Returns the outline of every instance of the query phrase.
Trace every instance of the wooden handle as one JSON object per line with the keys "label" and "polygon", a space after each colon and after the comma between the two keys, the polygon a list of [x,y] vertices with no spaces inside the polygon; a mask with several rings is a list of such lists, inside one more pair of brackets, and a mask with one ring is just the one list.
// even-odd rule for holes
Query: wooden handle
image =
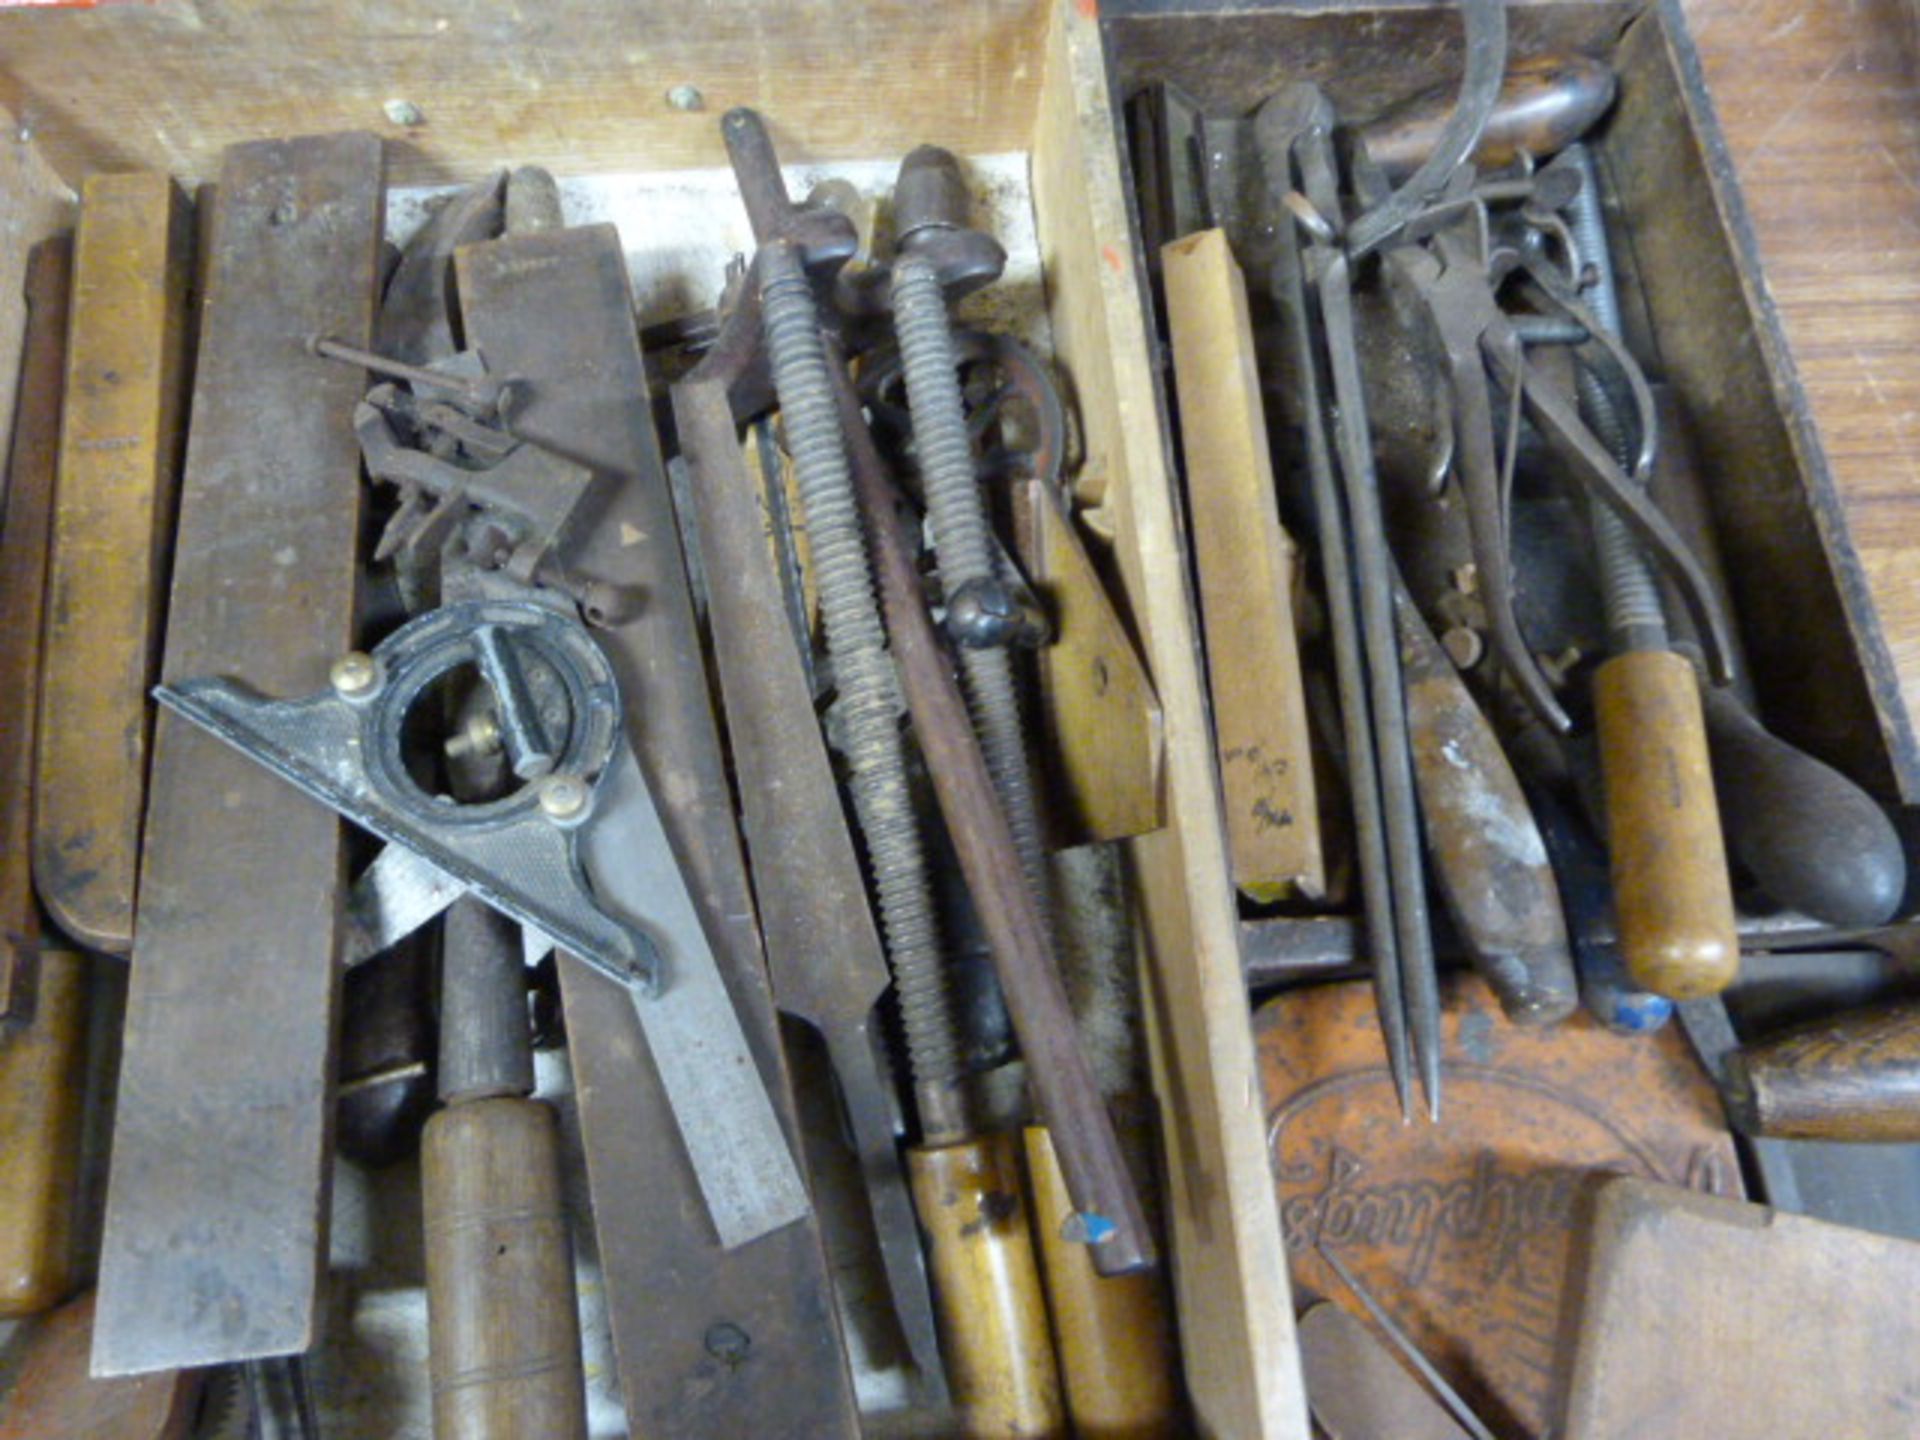
{"label": "wooden handle", "polygon": [[[1471,158],[1485,170],[1508,165],[1522,152],[1541,159],[1556,153],[1581,135],[1611,106],[1616,87],[1614,74],[1604,63],[1586,56],[1562,55],[1519,61],[1509,67],[1498,101]],[[1413,172],[1431,150],[1453,109],[1457,91],[1444,87],[1420,94],[1360,127],[1371,157],[1394,175]]]}
{"label": "wooden handle", "polygon": [[0,1318],[41,1314],[64,1299],[73,1287],[73,1227],[78,1177],[84,1079],[87,961],[77,953],[51,951],[40,954],[34,1007],[25,1023],[0,1028]]}
{"label": "wooden handle", "polygon": [[433,1419],[435,1440],[585,1440],[586,1425],[581,1346],[571,1253],[560,1191],[556,1126],[550,1108],[536,1101],[506,1096],[448,1107],[428,1121],[422,1150]]}
{"label": "wooden handle", "polygon": [[1477,969],[1493,988],[1507,1017],[1519,1025],[1548,1025],[1564,1019],[1578,1006],[1578,988],[1561,898],[1542,835],[1518,779],[1491,726],[1401,584],[1396,584],[1394,602],[1405,683],[1405,707],[1422,822],[1439,888]]}
{"label": "wooden handle", "polygon": [[1728,1107],[1738,1128],[1754,1136],[1844,1141],[1912,1143],[1920,1140],[1920,1001],[1839,1015],[1748,1047],[1729,1058],[1726,1085]]}
{"label": "wooden handle", "polygon": [[1047,1129],[1032,1125],[1024,1133],[1034,1219],[1067,1409],[1075,1434],[1083,1440],[1142,1440],[1181,1433],[1177,1382],[1178,1360],[1161,1277],[1153,1271],[1106,1278],[1097,1275],[1083,1246],[1062,1238],[1061,1225],[1074,1212]]}
{"label": "wooden handle", "polygon": [[1669,651],[1636,651],[1615,656],[1600,665],[1594,680],[1595,715],[1604,787],[1611,870],[1620,949],[1630,975],[1641,987],[1676,1000],[1716,994],[1733,980],[1738,964],[1737,933],[1696,675],[1689,661]]}
{"label": "wooden handle", "polygon": [[961,1143],[909,1151],[909,1176],[920,1221],[927,1234],[936,1308],[953,1397],[969,1437],[1063,1437],[1068,1433],[1044,1298],[1033,1249],[1018,1156],[1012,1135],[995,1135]]}
{"label": "wooden handle", "polygon": [[1832,767],[1769,733],[1728,688],[1708,690],[1703,700],[1725,829],[1732,852],[1773,900],[1828,924],[1848,928],[1868,928],[1886,923],[1898,909],[1906,887],[1907,868],[1900,836],[1884,810],[1860,787]]}

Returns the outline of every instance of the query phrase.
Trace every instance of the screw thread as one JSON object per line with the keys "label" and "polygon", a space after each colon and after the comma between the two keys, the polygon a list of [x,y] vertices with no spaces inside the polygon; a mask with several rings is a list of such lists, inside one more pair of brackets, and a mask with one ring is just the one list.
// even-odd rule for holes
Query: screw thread
{"label": "screw thread", "polygon": [[833,659],[855,813],[866,843],[916,1087],[938,1090],[954,1085],[962,1074],[958,1029],[938,938],[924,852],[910,795],[899,717],[901,705],[897,679],[886,645],[864,533],[861,527],[813,294],[790,245],[776,243],[765,248],[761,298],[767,347],[808,535],[828,650]]}
{"label": "screw thread", "polygon": [[[1665,616],[1653,570],[1628,524],[1604,502],[1593,498],[1589,510],[1609,632],[1618,640],[1631,636],[1643,643],[1664,644]],[[1565,152],[1566,160],[1580,174],[1581,186],[1567,213],[1570,230],[1581,265],[1591,266],[1594,279],[1586,301],[1596,323],[1610,336],[1620,335],[1621,317],[1594,165],[1584,146],[1574,145]],[[1631,442],[1611,396],[1597,374],[1582,366],[1577,372],[1578,399],[1594,433],[1626,473],[1632,462]]]}
{"label": "screw thread", "polygon": [[[995,555],[973,461],[944,292],[932,265],[909,256],[896,263],[891,284],[893,318],[911,416],[915,446],[938,565],[949,596],[970,581],[996,578]],[[962,690],[995,788],[1005,809],[1023,871],[1034,897],[1045,908],[1048,891],[1034,786],[1010,659],[1004,648],[968,649],[961,653]]]}

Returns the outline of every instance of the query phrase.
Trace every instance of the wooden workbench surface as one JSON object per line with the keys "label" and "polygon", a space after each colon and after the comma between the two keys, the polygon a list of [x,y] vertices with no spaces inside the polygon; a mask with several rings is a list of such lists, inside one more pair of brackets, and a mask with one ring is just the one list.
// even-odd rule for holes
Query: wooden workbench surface
{"label": "wooden workbench surface", "polygon": [[1896,663],[1909,713],[1920,714],[1920,21],[1910,0],[1682,0],[1752,217],[1768,277],[1835,474]]}

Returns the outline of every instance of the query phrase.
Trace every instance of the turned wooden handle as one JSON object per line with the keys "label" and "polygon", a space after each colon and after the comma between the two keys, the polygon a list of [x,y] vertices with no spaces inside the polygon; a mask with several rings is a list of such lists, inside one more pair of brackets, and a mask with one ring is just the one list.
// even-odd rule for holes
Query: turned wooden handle
{"label": "turned wooden handle", "polygon": [[1162,1276],[1156,1271],[1105,1278],[1096,1273],[1084,1246],[1062,1237],[1061,1226],[1074,1211],[1047,1129],[1032,1125],[1024,1132],[1034,1220],[1068,1415],[1079,1440],[1152,1440],[1181,1433],[1177,1380],[1179,1368]]}
{"label": "turned wooden handle", "polygon": [[994,1135],[955,1144],[909,1151],[909,1173],[916,1208],[927,1237],[937,1317],[954,1401],[969,1437],[1063,1437],[1068,1434],[1048,1318],[1035,1256],[1015,1139],[1010,1135]]}
{"label": "turned wooden handle", "polygon": [[529,1098],[503,1097],[450,1106],[429,1119],[423,1143],[423,1180],[433,1418],[435,1440],[585,1440],[586,1422],[580,1334],[571,1253],[560,1189],[557,1131],[551,1109]]}
{"label": "turned wooden handle", "polygon": [[28,1020],[0,1027],[0,1318],[41,1314],[65,1299],[73,1287],[73,1228],[78,1176],[84,1082],[87,963],[83,955],[50,950],[39,957],[36,998]]}
{"label": "turned wooden handle", "polygon": [[1738,966],[1737,932],[1696,674],[1687,659],[1668,651],[1635,651],[1614,656],[1599,667],[1594,680],[1595,719],[1600,752],[1616,916],[1621,953],[1631,977],[1643,988],[1677,1000],[1716,994],[1732,982]]}
{"label": "turned wooden handle", "polygon": [[[1521,152],[1543,160],[1577,139],[1610,107],[1616,91],[1615,76],[1603,62],[1581,55],[1557,55],[1518,61],[1509,66],[1498,100],[1472,156],[1474,163],[1486,170],[1510,164]],[[1455,88],[1440,87],[1416,96],[1360,127],[1371,157],[1394,175],[1412,172],[1430,153],[1451,113],[1456,97]]]}
{"label": "turned wooden handle", "polygon": [[1844,1141],[1912,1143],[1920,1140],[1920,1001],[1838,1015],[1747,1047],[1729,1058],[1726,1085],[1728,1107],[1738,1128],[1754,1136]]}

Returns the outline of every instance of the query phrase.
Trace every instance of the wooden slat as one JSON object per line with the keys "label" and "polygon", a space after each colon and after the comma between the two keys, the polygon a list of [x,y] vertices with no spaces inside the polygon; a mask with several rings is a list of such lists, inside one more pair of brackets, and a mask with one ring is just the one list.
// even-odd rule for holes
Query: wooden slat
{"label": "wooden slat", "polygon": [[[478,0],[456,5],[433,0],[163,0],[150,4],[0,13],[0,101],[69,178],[98,169],[154,168],[195,180],[212,178],[222,146],[258,137],[331,128],[370,128],[395,143],[390,165],[398,183],[475,178],[502,164],[541,164],[569,173],[724,164],[715,118],[729,106],[749,103],[771,116],[787,161],[899,154],[924,141],[978,153],[1023,149],[1030,130],[1044,0],[962,0],[942,5],[805,3],[690,5],[650,0],[608,5],[591,0]],[[684,83],[701,91],[703,109],[685,113],[668,104],[668,90]],[[416,106],[420,124],[394,124],[385,107],[400,100]]]}
{"label": "wooden slat", "polygon": [[35,963],[42,925],[32,880],[33,770],[41,656],[40,640],[50,546],[64,360],[72,240],[62,235],[34,246],[26,281],[29,316],[0,529],[0,613],[8,622],[0,644],[0,948],[0,1017],[21,1018],[31,1012]]}
{"label": "wooden slat", "polygon": [[[114,1374],[304,1351],[313,1341],[325,1239],[338,924],[343,860],[339,821],[237,752],[172,715],[157,725],[96,1321],[94,1369]],[[371,332],[383,207],[381,143],[366,133],[236,146],[220,175],[162,678],[230,676],[273,696],[304,694],[325,686],[329,663],[353,641],[360,503],[359,455],[350,420],[364,377],[306,353],[304,339],[318,331],[362,343]]]}
{"label": "wooden slat", "polygon": [[1718,1440],[1775,1440],[1780,1437],[1912,1435],[1920,1383],[1920,1356],[1912,1345],[1916,1292],[1920,1290],[1920,1245],[1626,1176],[1607,1183],[1596,1200],[1583,1303],[1573,1329],[1572,1374],[1565,1422],[1554,1430],[1572,1440],[1636,1440],[1650,1436],[1713,1436]]}
{"label": "wooden slat", "polygon": [[1183,461],[1230,859],[1235,886],[1257,902],[1322,897],[1325,887],[1314,773],[1293,603],[1297,550],[1281,524],[1243,277],[1222,229],[1175,240],[1162,249],[1162,271],[1179,406]]}
{"label": "wooden slat", "polygon": [[1130,843],[1146,923],[1144,992],[1169,1185],[1176,1291],[1189,1390],[1200,1426],[1210,1436],[1303,1440],[1309,1435],[1277,1210],[1267,1169],[1251,1030],[1238,956],[1235,913],[1202,693],[1192,601],[1184,578],[1185,541],[1166,464],[1141,279],[1132,256],[1116,132],[1098,26],[1083,6],[1056,4],[1033,144],[1036,216],[1056,348],[1079,399],[1089,472],[1107,475],[1123,591],[1164,708],[1168,827]]}
{"label": "wooden slat", "polygon": [[151,735],[151,685],[163,620],[165,575],[176,508],[192,234],[191,209],[165,174],[137,173],[91,176],[85,184],[75,252],[72,308],[43,660],[34,843],[34,876],[47,910],[70,938],[97,950],[123,954],[132,946],[134,902]]}

